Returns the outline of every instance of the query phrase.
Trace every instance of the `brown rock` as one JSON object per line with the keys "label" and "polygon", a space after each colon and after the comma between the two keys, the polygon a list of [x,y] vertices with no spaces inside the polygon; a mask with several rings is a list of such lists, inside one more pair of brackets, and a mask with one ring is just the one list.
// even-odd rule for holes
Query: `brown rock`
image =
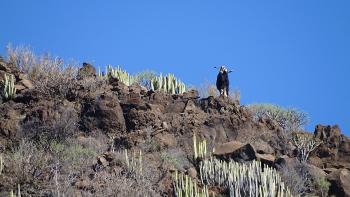
{"label": "brown rock", "polygon": [[240,142],[236,141],[233,141],[226,143],[215,147],[215,150],[213,154],[214,155],[222,159],[226,160],[233,159],[237,161],[248,161],[256,159],[256,154],[254,148],[249,144],[243,144]]}
{"label": "brown rock", "polygon": [[333,172],[328,175],[327,176],[328,181],[330,181],[331,185],[330,194],[332,194],[338,196],[344,196],[349,197],[350,195],[350,171],[346,169],[340,169],[338,170]]}
{"label": "brown rock", "polygon": [[231,153],[235,151],[244,146],[244,144],[238,141],[231,141],[229,142],[215,146],[215,149],[213,153],[215,155],[222,155]]}
{"label": "brown rock", "polygon": [[197,174],[198,174],[196,169],[193,167],[191,169],[190,167],[187,171],[187,174],[192,178],[194,179],[197,178]]}
{"label": "brown rock", "polygon": [[19,92],[23,90],[28,89],[23,85],[17,84],[16,86],[15,84],[16,92]]}
{"label": "brown rock", "polygon": [[272,166],[275,160],[276,159],[274,155],[270,154],[262,154],[256,153],[256,156],[257,160],[261,161],[261,162],[270,166]]}
{"label": "brown rock", "polygon": [[81,123],[84,130],[91,131],[95,130],[97,127],[103,131],[110,133],[121,132],[126,130],[125,121],[122,108],[121,107],[119,101],[116,96],[112,95],[105,94],[96,100],[90,98],[85,101],[82,107],[82,114]]}
{"label": "brown rock", "polygon": [[79,69],[78,74],[78,79],[83,79],[89,77],[96,77],[96,69],[90,64],[84,62],[83,65],[83,67]]}
{"label": "brown rock", "polygon": [[103,156],[99,156],[98,159],[98,164],[103,165],[101,166],[106,167],[110,164],[109,163],[105,157]]}
{"label": "brown rock", "polygon": [[22,85],[27,88],[30,89],[34,88],[34,87],[31,81],[27,79],[23,79],[17,83],[21,85]]}
{"label": "brown rock", "polygon": [[266,142],[262,140],[257,140],[252,143],[252,144],[257,153],[264,154],[274,154],[275,150]]}
{"label": "brown rock", "polygon": [[176,140],[173,134],[163,133],[165,134],[160,133],[155,136],[158,140],[159,142],[168,147],[173,147],[177,145]]}

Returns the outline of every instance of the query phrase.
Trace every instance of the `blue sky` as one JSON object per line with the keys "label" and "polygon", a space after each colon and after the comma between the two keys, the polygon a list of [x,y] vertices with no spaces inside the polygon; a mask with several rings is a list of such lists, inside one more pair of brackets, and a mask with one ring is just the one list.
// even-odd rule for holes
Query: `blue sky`
{"label": "blue sky", "polygon": [[236,72],[232,73],[230,77],[232,89],[240,89],[242,104],[265,102],[299,108],[309,113],[311,119],[307,129],[313,132],[315,124],[339,124],[345,134],[350,135],[350,87],[350,44],[350,1],[346,0],[329,1],[319,0],[251,1],[220,1],[194,1],[190,0],[182,1],[141,1],[53,0],[20,1],[16,0],[1,0],[0,54],[4,55],[6,46],[9,42],[16,46],[21,44],[30,45],[36,53],[48,52],[66,59],[73,59],[79,62],[87,61],[99,66],[111,65],[120,65],[132,73],[148,69],[164,73],[172,72],[188,84],[199,85],[206,81],[215,82],[216,72],[212,67],[225,64],[235,68]]}

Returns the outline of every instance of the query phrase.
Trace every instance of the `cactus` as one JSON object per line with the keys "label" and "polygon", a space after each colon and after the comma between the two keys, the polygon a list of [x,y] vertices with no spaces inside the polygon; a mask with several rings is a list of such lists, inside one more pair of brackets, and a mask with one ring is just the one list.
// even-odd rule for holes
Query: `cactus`
{"label": "cactus", "polygon": [[231,197],[239,196],[276,197],[288,197],[292,196],[289,189],[286,187],[281,178],[276,170],[265,165],[264,166],[258,161],[254,161],[249,164],[244,164],[238,163],[233,161],[227,162],[212,158],[202,161],[199,168],[200,172],[200,177],[202,184],[215,186],[224,187],[228,189]]}
{"label": "cactus", "polygon": [[1,175],[4,169],[4,165],[3,158],[0,154],[0,175]]}
{"label": "cactus", "polygon": [[15,83],[15,77],[13,75],[9,75],[5,74],[4,76],[4,80],[2,82],[3,84],[2,95],[6,100],[10,99],[14,97],[16,92]]}
{"label": "cactus", "polygon": [[108,65],[107,70],[107,76],[109,77],[116,78],[123,83],[128,86],[129,86],[136,82],[136,78],[128,73],[127,71],[123,70],[118,66],[117,68],[113,68],[112,66]]}
{"label": "cactus", "polygon": [[193,138],[193,145],[194,155],[194,159],[201,158],[205,158],[207,155],[207,143],[205,139],[202,141],[198,143],[197,142],[196,136],[194,133]]}
{"label": "cactus", "polygon": [[155,91],[157,90],[162,91],[169,94],[181,94],[185,92],[186,91],[186,87],[184,83],[176,78],[174,75],[169,73],[165,76],[164,77],[161,73],[159,77],[154,77],[151,81],[151,89]]}
{"label": "cactus", "polygon": [[184,173],[180,173],[177,171],[176,170],[174,176],[173,174],[173,179],[174,193],[175,197],[209,197],[208,187],[204,185],[202,188],[201,187],[200,189],[195,180],[193,180],[187,175],[182,174]]}
{"label": "cactus", "polygon": [[142,152],[140,149],[139,154],[137,159],[136,154],[136,153],[137,152],[133,151],[131,158],[129,157],[127,149],[126,148],[124,152],[125,156],[125,160],[127,167],[127,168],[129,172],[137,175],[138,176],[142,176],[143,171],[142,164]]}

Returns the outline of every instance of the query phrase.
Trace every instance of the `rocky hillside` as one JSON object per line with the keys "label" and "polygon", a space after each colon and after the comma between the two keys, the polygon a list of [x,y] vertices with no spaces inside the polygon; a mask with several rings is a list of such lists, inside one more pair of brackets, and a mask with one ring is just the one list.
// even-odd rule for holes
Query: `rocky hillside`
{"label": "rocky hillside", "polygon": [[[75,78],[64,80],[58,80],[57,75],[45,81],[39,76],[41,84],[47,83],[46,89],[25,72],[21,71],[14,62],[7,62],[1,57],[0,62],[0,81],[4,81],[5,76],[13,75],[15,79],[16,95],[9,99],[1,97],[0,106],[0,196],[7,196],[12,192],[17,195],[20,190],[21,196],[175,196],[173,181],[174,173],[184,173],[197,182],[199,187],[205,187],[201,181],[200,162],[211,156],[226,161],[232,160],[241,163],[249,163],[256,160],[278,171],[283,181],[289,188],[293,195],[350,196],[350,139],[342,134],[338,127],[317,125],[314,134],[300,133],[311,137],[319,144],[310,154],[306,162],[300,162],[299,156],[300,150],[293,141],[276,122],[270,119],[254,119],[248,108],[228,98],[218,97],[200,98],[196,90],[191,90],[184,93],[171,95],[158,91],[151,91],[137,84],[127,86],[115,78],[99,78],[91,65],[86,63]],[[198,142],[206,141],[207,152],[203,158],[194,158],[194,135]],[[230,196],[229,189],[219,185],[213,185],[208,188],[210,196]]]}

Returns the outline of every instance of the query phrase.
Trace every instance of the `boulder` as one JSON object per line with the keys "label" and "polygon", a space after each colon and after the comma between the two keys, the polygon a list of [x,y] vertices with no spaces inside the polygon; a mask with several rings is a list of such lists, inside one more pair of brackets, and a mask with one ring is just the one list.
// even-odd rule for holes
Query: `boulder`
{"label": "boulder", "polygon": [[350,195],[350,171],[346,169],[340,169],[338,170],[333,172],[327,175],[327,178],[330,183],[331,183],[330,194],[337,196],[342,196],[349,197]]}
{"label": "boulder", "polygon": [[264,164],[266,164],[270,166],[273,166],[274,162],[276,158],[274,155],[270,154],[262,154],[256,153],[256,156],[257,160],[261,161]]}
{"label": "boulder", "polygon": [[232,160],[241,161],[250,161],[256,159],[256,154],[254,148],[249,144],[244,144],[238,141],[231,141],[226,143],[216,146],[213,155],[222,159],[227,160],[234,159]]}
{"label": "boulder", "polygon": [[83,62],[83,67],[79,69],[78,74],[78,79],[82,79],[90,77],[96,77],[96,69],[91,64]]}
{"label": "boulder", "polygon": [[105,132],[112,133],[118,132],[122,132],[126,130],[125,120],[123,115],[123,111],[120,105],[119,101],[115,95],[104,94],[95,100],[96,99],[88,98],[86,99],[82,106],[82,113],[81,124],[84,130],[88,131],[92,131],[96,129],[100,129]]}

